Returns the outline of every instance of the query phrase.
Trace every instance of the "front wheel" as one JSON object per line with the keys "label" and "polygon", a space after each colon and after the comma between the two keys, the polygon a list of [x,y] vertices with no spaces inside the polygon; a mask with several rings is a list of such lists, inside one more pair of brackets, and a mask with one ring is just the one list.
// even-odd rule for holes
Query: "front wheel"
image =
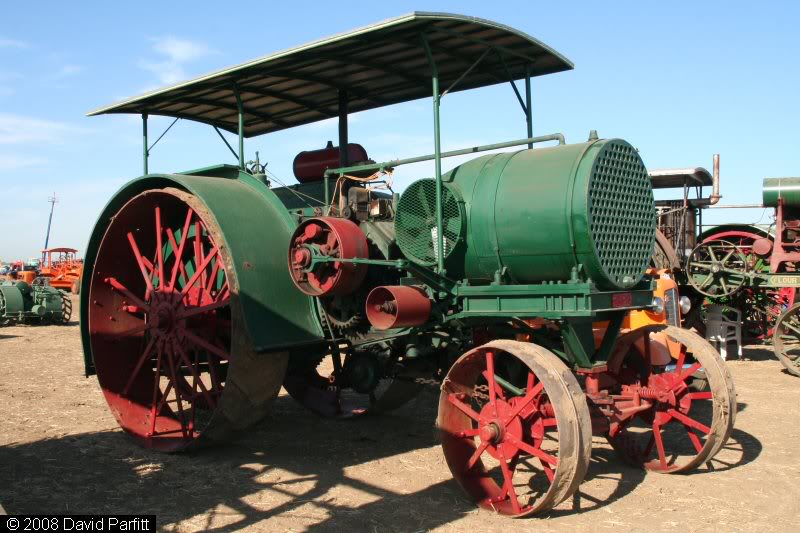
{"label": "front wheel", "polygon": [[454,478],[471,499],[481,507],[506,515],[523,516],[545,511],[554,507],[574,493],[585,476],[591,453],[591,421],[585,397],[575,377],[556,355],[540,346],[509,340],[495,340],[465,353],[450,369],[442,385],[439,403],[438,423],[444,455]]}
{"label": "front wheel", "polygon": [[[732,432],[736,411],[736,396],[732,378],[720,356],[709,343],[695,333],[670,326],[650,326],[631,331],[620,338],[608,362],[609,380],[611,384],[606,390],[609,398],[614,398],[614,412],[611,416],[612,423],[607,438],[617,453],[627,462],[655,472],[676,473],[694,469],[707,462],[720,450]],[[650,355],[656,351],[652,344],[654,336],[661,343],[666,343],[673,358],[669,364],[656,364]]]}

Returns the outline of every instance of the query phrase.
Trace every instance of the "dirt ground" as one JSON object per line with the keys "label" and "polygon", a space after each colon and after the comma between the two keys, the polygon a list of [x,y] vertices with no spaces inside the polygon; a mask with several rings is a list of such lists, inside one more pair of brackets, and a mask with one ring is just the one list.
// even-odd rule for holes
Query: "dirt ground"
{"label": "dirt ground", "polygon": [[436,389],[427,392],[393,415],[346,421],[325,421],[299,407],[289,396],[279,396],[273,417],[232,445],[191,455],[164,455],[139,449],[123,435],[108,411],[95,378],[84,378],[77,322],[68,326],[0,328],[0,506],[8,513],[156,513],[160,529],[171,531],[446,531],[450,532],[615,530],[642,531],[796,531],[800,508],[800,461],[797,450],[800,437],[800,380],[787,374],[767,350],[749,346],[743,359],[729,362],[738,393],[739,412],[733,438],[709,466],[688,475],[648,475],[622,464],[602,439],[595,439],[592,465],[578,495],[547,514],[536,518],[513,520],[476,509],[462,497],[443,460],[434,431]]}

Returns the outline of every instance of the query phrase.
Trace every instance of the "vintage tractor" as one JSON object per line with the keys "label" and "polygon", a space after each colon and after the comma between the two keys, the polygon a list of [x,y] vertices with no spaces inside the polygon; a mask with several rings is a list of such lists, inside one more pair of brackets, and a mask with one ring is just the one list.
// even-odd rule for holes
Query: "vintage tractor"
{"label": "vintage tractor", "polygon": [[45,277],[49,278],[50,285],[59,289],[70,291],[77,294],[79,290],[79,282],[83,267],[83,261],[77,257],[77,250],[72,248],[58,247],[60,248],[50,248],[42,251],[42,256],[39,266],[39,275]]}
{"label": "vintage tractor", "polygon": [[[794,331],[791,325],[798,319],[791,317],[799,312],[796,306],[800,277],[797,273],[800,265],[800,178],[766,178],[763,182],[763,200],[761,204],[719,205],[719,156],[714,156],[714,176],[702,167],[658,170],[650,172],[654,188],[682,188],[681,199],[656,201],[659,225],[654,263],[663,268],[672,269],[681,284],[681,291],[692,300],[692,311],[687,324],[703,331],[705,308],[710,303],[735,309],[741,312],[743,335],[753,342],[773,340],[776,355],[790,373],[800,376],[800,365],[795,346],[800,340],[800,330]],[[769,224],[732,223],[710,226],[703,225],[703,212],[707,209],[734,209],[755,207],[774,208],[774,221]],[[702,191],[704,186],[712,186],[711,194],[704,198]],[[778,327],[786,313],[786,320]]]}
{"label": "vintage tractor", "polygon": [[[515,517],[550,509],[577,491],[589,465],[592,433],[605,436],[625,460],[656,472],[685,472],[709,461],[731,435],[736,409],[733,381],[716,352],[698,335],[663,323],[620,331],[632,310],[666,317],[665,301],[654,298],[655,281],[645,273],[654,247],[656,221],[650,179],[637,150],[622,139],[599,139],[593,131],[586,142],[567,144],[561,134],[532,136],[531,78],[573,68],[563,56],[518,30],[486,20],[447,14],[415,13],[272,55],[92,112],[143,115],[145,175],[124,185],[102,211],[87,248],[81,291],[81,329],[87,374],[95,374],[118,424],[142,446],[170,452],[221,442],[263,419],[282,385],[294,399],[322,416],[349,417],[394,409],[420,391],[420,378],[441,380],[438,422],[445,459],[458,483],[478,505]],[[440,151],[439,106],[446,94],[510,81],[526,116],[527,136],[518,140],[445,152]],[[362,146],[348,142],[347,114],[433,95],[433,154],[375,163]],[[238,166],[220,165],[174,174],[148,172],[147,117],[151,114],[193,120],[238,134]],[[339,117],[339,145],[300,153],[293,163],[298,185],[284,185],[258,161],[245,163],[244,138],[331,118]],[[413,181],[400,196],[390,189],[392,170],[419,161],[434,161],[434,176]],[[483,155],[442,173],[443,158],[515,147],[521,150]],[[525,80],[524,96],[515,85]]]}
{"label": "vintage tractor", "polygon": [[47,279],[39,277],[30,284],[24,281],[0,281],[0,326],[13,323],[36,324],[67,324],[71,318],[72,310],[72,303],[67,294],[50,286]]}
{"label": "vintage tractor", "polygon": [[797,349],[800,344],[800,307],[797,303],[797,292],[800,282],[800,178],[766,178],[763,182],[763,207],[774,207],[774,221],[766,227],[742,224],[730,224],[712,227],[701,233],[701,241],[688,258],[687,275],[692,286],[710,299],[742,310],[747,331],[751,336],[766,340],[772,339],[776,355],[788,372],[800,377],[800,360]]}

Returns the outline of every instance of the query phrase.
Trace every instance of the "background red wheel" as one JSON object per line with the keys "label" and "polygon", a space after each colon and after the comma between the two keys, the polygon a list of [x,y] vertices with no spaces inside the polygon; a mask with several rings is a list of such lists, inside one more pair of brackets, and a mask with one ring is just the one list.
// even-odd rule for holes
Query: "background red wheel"
{"label": "background red wheel", "polygon": [[[286,356],[254,358],[243,341],[245,334],[234,334],[239,311],[235,294],[237,288],[223,239],[203,204],[195,197],[175,188],[148,191],[132,198],[113,216],[100,245],[92,272],[88,316],[91,348],[99,381],[107,401],[120,426],[144,446],[172,452],[207,441],[226,439],[234,429],[251,424],[263,415],[254,395],[275,397],[285,369]],[[226,394],[234,374],[248,375],[250,380],[271,372],[281,373],[271,392],[268,378],[262,391],[245,384]]]}
{"label": "background red wheel", "polygon": [[[711,345],[693,332],[669,326],[652,326],[635,330],[620,338],[608,363],[608,372],[612,383],[606,390],[615,401],[614,410],[618,413],[633,413],[616,425],[612,424],[608,438],[617,453],[628,462],[654,472],[673,473],[691,470],[709,461],[725,443],[733,429],[736,411],[736,397],[732,379],[724,363]],[[651,333],[662,332],[671,346],[670,351],[680,355],[672,364],[658,366],[650,362]]]}
{"label": "background red wheel", "polygon": [[512,516],[529,515],[550,509],[574,493],[585,476],[591,452],[591,422],[585,397],[572,373],[552,352],[533,344],[504,340],[496,340],[467,352],[451,368],[443,383],[439,404],[438,424],[445,458],[454,477],[471,499],[481,507]]}
{"label": "background red wheel", "polygon": [[[781,314],[795,303],[797,294],[797,289],[791,287],[777,288],[762,288],[744,287],[730,299],[718,302],[733,307],[742,311],[743,328],[747,338],[762,340],[770,338],[773,334],[776,321]],[[702,242],[720,239],[733,243],[746,255],[752,272],[769,272],[768,258],[759,256],[753,252],[753,246],[757,241],[772,240],[768,235],[737,229],[721,230],[708,236]]]}

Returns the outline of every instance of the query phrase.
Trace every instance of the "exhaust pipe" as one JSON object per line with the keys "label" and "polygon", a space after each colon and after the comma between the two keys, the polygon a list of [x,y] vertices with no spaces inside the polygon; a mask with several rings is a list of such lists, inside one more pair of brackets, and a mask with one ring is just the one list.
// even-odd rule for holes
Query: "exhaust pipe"
{"label": "exhaust pipe", "polygon": [[714,205],[718,203],[721,198],[720,191],[720,154],[714,154],[713,157],[712,190],[709,200],[710,205]]}

